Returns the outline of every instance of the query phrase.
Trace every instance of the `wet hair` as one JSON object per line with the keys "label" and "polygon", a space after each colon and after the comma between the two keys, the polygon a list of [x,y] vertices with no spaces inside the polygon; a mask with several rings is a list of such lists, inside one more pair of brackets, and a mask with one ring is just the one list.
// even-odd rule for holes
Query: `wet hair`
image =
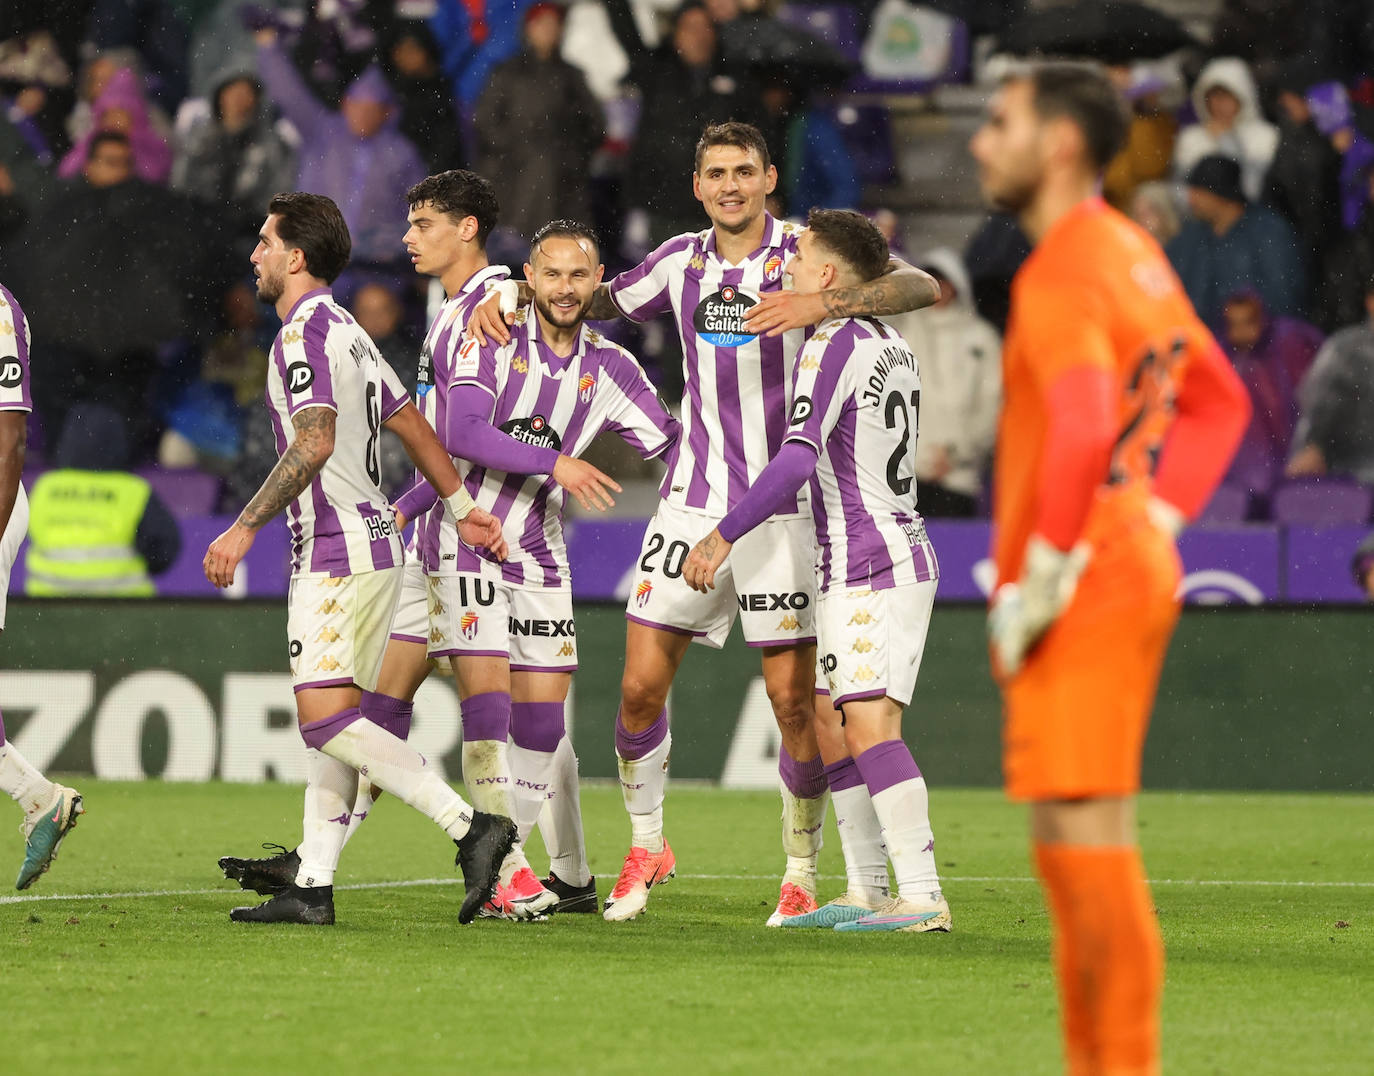
{"label": "wet hair", "polygon": [[533,262],[534,254],[543,242],[550,238],[566,238],[574,240],[585,239],[591,243],[599,260],[600,239],[593,228],[577,221],[566,219],[559,219],[547,223],[538,229],[531,241],[531,262]]}
{"label": "wet hair", "polygon": [[815,241],[853,270],[863,283],[885,274],[890,257],[888,242],[879,230],[867,217],[857,211],[813,208],[808,215],[807,228]]}
{"label": "wet hair", "polygon": [[735,121],[728,121],[723,123],[710,125],[705,128],[697,143],[695,150],[694,167],[699,173],[706,150],[718,146],[730,146],[758,154],[765,170],[771,166],[771,159],[764,136],[758,128],[752,125]]}
{"label": "wet hair", "polygon": [[1033,107],[1042,119],[1066,118],[1081,130],[1088,162],[1100,173],[1125,145],[1130,123],[1130,117],[1124,98],[1107,76],[1104,68],[1095,63],[1064,61],[1040,61],[1021,66],[1008,73],[1002,83],[1025,80],[1031,85]]}
{"label": "wet hair", "polygon": [[406,198],[410,209],[426,202],[450,217],[456,225],[470,215],[477,220],[477,243],[482,248],[497,222],[500,206],[494,187],[488,180],[476,173],[463,169],[455,169],[432,175],[409,188]]}
{"label": "wet hair", "polygon": [[351,239],[347,226],[337,205],[327,196],[304,192],[290,192],[274,195],[269,204],[268,213],[278,216],[277,233],[286,246],[301,249],[305,256],[307,268],[311,274],[332,284],[348,264],[351,253]]}

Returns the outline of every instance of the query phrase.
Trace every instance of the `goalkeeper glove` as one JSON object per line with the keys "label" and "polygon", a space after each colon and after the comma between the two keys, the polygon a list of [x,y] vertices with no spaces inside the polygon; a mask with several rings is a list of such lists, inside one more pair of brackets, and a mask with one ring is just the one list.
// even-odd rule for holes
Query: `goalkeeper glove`
{"label": "goalkeeper glove", "polygon": [[1089,546],[1080,543],[1067,552],[1061,551],[1036,534],[1028,541],[1022,575],[1019,581],[1004,584],[996,591],[989,611],[988,632],[991,647],[1002,677],[1010,677],[1019,671],[1028,653],[1068,605],[1090,556]]}

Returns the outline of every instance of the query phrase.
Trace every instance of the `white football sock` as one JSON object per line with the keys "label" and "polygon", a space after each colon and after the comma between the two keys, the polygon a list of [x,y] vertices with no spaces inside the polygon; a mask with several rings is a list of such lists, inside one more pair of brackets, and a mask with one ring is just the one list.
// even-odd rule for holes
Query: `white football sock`
{"label": "white football sock", "polygon": [[928,792],[923,776],[899,782],[871,796],[873,808],[881,823],[883,837],[893,869],[898,895],[906,899],[925,903],[939,901],[940,885],[935,859],[933,833],[928,814]]}
{"label": "white football sock", "polygon": [[831,798],[835,807],[835,821],[845,862],[849,896],[874,909],[887,898],[889,880],[886,849],[883,842],[881,827],[865,785],[860,784],[853,787],[831,791]]}
{"label": "white football sock", "polygon": [[472,819],[472,807],[428,766],[422,756],[405,742],[364,718],[351,722],[319,747],[322,752],[351,766],[378,786],[433,820],[455,841],[467,835]]}
{"label": "white football sock", "polygon": [[28,762],[12,743],[6,742],[0,749],[0,788],[19,804],[27,816],[47,808],[53,798],[56,786],[48,780]]}
{"label": "white football sock", "polygon": [[657,853],[663,850],[663,809],[668,773],[668,763],[671,745],[671,733],[667,733],[659,744],[637,759],[625,759],[617,755],[619,775],[624,803],[631,817],[632,833],[632,846],[645,848],[649,852]]}
{"label": "white football sock", "polygon": [[[464,782],[478,810],[516,819],[516,805],[510,768],[507,742],[494,740],[465,740],[462,747],[462,766]],[[517,841],[503,862],[500,873],[500,884],[507,887],[516,871],[529,867],[521,842]]]}
{"label": "white football sock", "polygon": [[508,746],[508,758],[513,784],[513,795],[519,838],[522,844],[527,841],[543,809],[551,791],[554,765],[554,753],[528,749],[511,742]]}
{"label": "white football sock", "polygon": [[812,798],[798,796],[783,784],[781,791],[783,805],[782,824],[782,840],[787,859],[783,882],[800,886],[814,898],[816,894],[816,867],[818,854],[823,844],[823,831],[829,799],[827,792],[823,790],[820,796]]}
{"label": "white football sock", "polygon": [[580,785],[577,759],[569,737],[564,733],[554,754],[550,793],[537,823],[550,857],[550,871],[569,885],[584,886],[590,882],[591,876],[587,860],[583,827],[580,809]]}
{"label": "white football sock", "polygon": [[296,877],[296,886],[308,888],[332,885],[339,858],[353,819],[354,800],[358,796],[360,775],[353,767],[314,748],[307,748],[307,782],[304,800],[303,837],[298,850],[300,865]]}

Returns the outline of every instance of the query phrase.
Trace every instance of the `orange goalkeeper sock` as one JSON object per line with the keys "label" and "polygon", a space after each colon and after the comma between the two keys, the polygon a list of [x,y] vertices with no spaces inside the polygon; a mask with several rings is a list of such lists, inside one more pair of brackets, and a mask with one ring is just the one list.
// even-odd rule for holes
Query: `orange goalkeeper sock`
{"label": "orange goalkeeper sock", "polygon": [[1054,926],[1054,960],[1060,989],[1067,1070],[1074,1076],[1155,1076],[1159,1071],[1159,1009],[1163,983],[1164,951],[1138,848],[1127,846],[1081,846],[1037,842],[1034,851]]}

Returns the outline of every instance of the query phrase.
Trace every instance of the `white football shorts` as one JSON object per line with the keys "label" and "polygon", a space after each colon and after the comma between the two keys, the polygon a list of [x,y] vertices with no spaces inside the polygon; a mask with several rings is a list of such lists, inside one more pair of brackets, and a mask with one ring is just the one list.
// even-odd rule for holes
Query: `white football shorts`
{"label": "white football shorts", "polygon": [[577,667],[577,651],[571,591],[567,589],[522,587],[470,573],[428,577],[429,597],[429,617],[428,654],[432,659],[453,656],[494,656],[508,658],[512,671],[573,672]]}
{"label": "white football shorts", "polygon": [[8,523],[0,539],[0,630],[4,627],[7,608],[7,599],[12,570],[17,558],[20,547],[27,533],[29,520],[29,504],[25,489],[21,481],[17,487],[16,500]]}
{"label": "white football shorts", "polygon": [[417,554],[408,553],[402,569],[403,579],[400,595],[390,628],[390,638],[406,642],[426,643],[428,635],[428,591],[427,578]]}
{"label": "white football shorts", "polygon": [[887,696],[905,706],[910,702],[921,664],[938,581],[932,580],[878,590],[865,587],[833,587],[819,597],[817,618],[820,638],[818,647],[820,670],[828,681],[832,702],[837,706],[849,701]]}
{"label": "white football shorts", "polygon": [[374,690],[388,640],[388,632],[401,588],[403,567],[398,566],[336,578],[299,576],[292,579],[288,594],[288,640],[294,690],[352,684],[366,691]]}
{"label": "white football shorts", "polygon": [[626,609],[629,621],[693,636],[696,642],[721,649],[738,614],[747,644],[756,647],[797,645],[815,642],[814,524],[809,516],[771,518],[741,538],[715,576],[715,589],[704,595],[691,589],[682,577],[684,563],[692,547],[718,524],[720,519],[661,502],[647,529]]}

